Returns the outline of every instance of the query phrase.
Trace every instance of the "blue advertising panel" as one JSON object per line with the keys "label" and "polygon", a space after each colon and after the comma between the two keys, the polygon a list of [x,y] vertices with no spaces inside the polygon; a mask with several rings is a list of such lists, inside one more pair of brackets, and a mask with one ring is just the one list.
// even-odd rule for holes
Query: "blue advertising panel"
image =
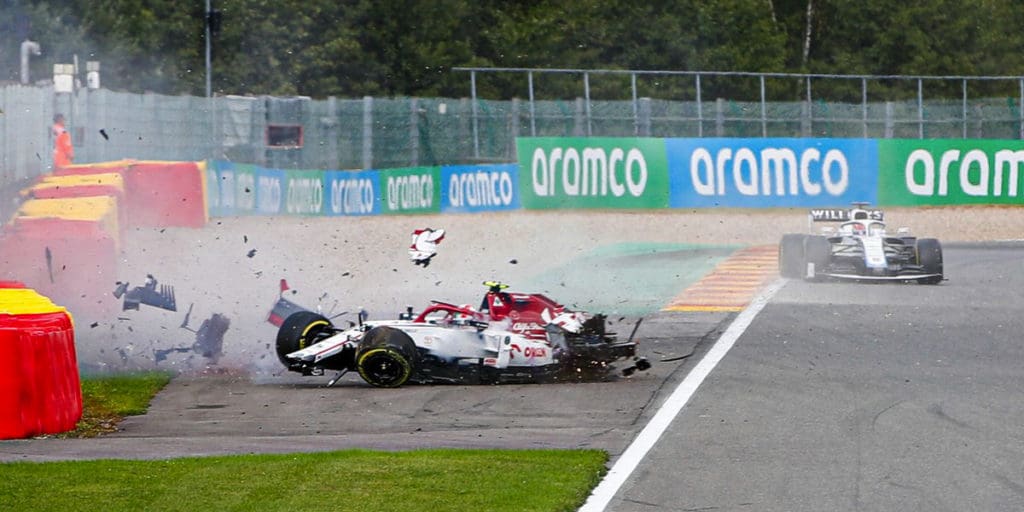
{"label": "blue advertising panel", "polygon": [[730,207],[753,208],[778,207],[817,207],[845,205],[855,201],[877,203],[878,161],[878,142],[868,139],[719,138],[665,139],[669,171],[670,207]]}
{"label": "blue advertising panel", "polygon": [[255,175],[255,213],[262,215],[276,215],[284,213],[284,196],[286,188],[286,171],[275,169],[256,168]]}
{"label": "blue advertising panel", "polygon": [[380,178],[380,172],[375,170],[367,171],[328,171],[324,172],[323,189],[324,194],[323,203],[323,214],[330,216],[349,216],[376,215],[381,213],[382,200]]}
{"label": "blue advertising panel", "polygon": [[224,162],[213,160],[208,160],[205,167],[205,178],[206,182],[205,191],[206,195],[207,217],[222,217],[226,215],[222,206],[220,181],[218,171]]}
{"label": "blue advertising panel", "polygon": [[442,166],[441,171],[441,212],[446,213],[462,213],[491,211],[514,210],[520,207],[518,164],[499,164],[497,165],[476,165]]}

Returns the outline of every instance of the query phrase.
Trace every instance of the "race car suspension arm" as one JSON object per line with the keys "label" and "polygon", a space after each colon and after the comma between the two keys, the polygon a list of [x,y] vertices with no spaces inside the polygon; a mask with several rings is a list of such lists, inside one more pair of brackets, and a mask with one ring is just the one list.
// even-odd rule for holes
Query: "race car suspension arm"
{"label": "race car suspension arm", "polygon": [[333,385],[350,370],[345,369],[340,371],[332,378],[328,381],[325,387],[329,388],[334,386]]}

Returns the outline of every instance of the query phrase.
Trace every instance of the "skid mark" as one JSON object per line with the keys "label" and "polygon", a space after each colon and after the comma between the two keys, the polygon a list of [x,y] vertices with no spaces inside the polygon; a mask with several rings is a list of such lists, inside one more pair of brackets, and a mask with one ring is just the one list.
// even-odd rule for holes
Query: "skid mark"
{"label": "skid mark", "polygon": [[717,265],[709,274],[687,288],[664,307],[663,311],[705,311],[738,312],[745,308],[764,284],[778,275],[777,245],[764,245],[744,248],[737,251]]}

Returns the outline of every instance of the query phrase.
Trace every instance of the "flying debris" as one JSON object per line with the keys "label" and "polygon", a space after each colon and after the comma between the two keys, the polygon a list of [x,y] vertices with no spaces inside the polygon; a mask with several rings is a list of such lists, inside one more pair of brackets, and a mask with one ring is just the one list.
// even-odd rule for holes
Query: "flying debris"
{"label": "flying debris", "polygon": [[412,234],[412,243],[409,249],[410,259],[417,265],[421,265],[425,268],[430,264],[431,260],[437,254],[437,246],[443,239],[445,235],[444,229],[436,229],[427,228],[415,230]]}
{"label": "flying debris", "polygon": [[128,290],[129,282],[117,282],[113,295],[117,298],[123,298],[123,310],[139,310],[141,304],[147,305],[170,311],[177,311],[174,290],[173,286],[161,285],[157,289],[158,283],[152,274],[147,275],[144,285]]}
{"label": "flying debris", "polygon": [[285,279],[280,279],[279,290],[279,298],[268,315],[267,322],[277,327],[281,326],[285,319],[295,312],[306,311],[306,309],[291,301],[285,298],[283,294],[290,289],[289,285]]}
{"label": "flying debris", "polygon": [[167,358],[169,354],[194,352],[209,360],[211,364],[217,364],[223,353],[222,349],[224,336],[230,325],[230,320],[225,316],[215,312],[209,319],[203,321],[198,330],[194,330],[187,326],[192,309],[191,304],[181,327],[195,334],[195,342],[190,346],[154,350],[154,362],[159,363]]}

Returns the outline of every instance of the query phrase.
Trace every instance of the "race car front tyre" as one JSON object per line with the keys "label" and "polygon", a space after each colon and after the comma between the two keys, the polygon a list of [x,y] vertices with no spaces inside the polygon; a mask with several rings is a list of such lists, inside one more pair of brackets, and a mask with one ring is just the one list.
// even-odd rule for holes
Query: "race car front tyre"
{"label": "race car front tyre", "polygon": [[831,262],[831,256],[832,246],[827,237],[821,236],[806,236],[804,243],[804,275],[808,275],[807,268],[809,265],[813,265],[814,273],[816,277],[827,269]]}
{"label": "race car front tyre", "polygon": [[941,244],[937,239],[927,238],[922,239],[918,239],[916,245],[917,258],[918,264],[922,267],[922,271],[927,274],[937,274],[939,275],[918,279],[919,284],[939,284],[943,279],[943,262]]}
{"label": "race car front tyre", "polygon": [[785,278],[798,278],[806,274],[806,269],[804,265],[804,240],[807,235],[799,234],[784,234],[779,246],[778,263],[780,271],[780,275]]}
{"label": "race car front tyre", "polygon": [[356,358],[356,366],[361,377],[368,383],[377,387],[391,388],[398,387],[406,383],[413,373],[418,353],[412,340],[406,333],[394,328],[383,326],[372,328],[364,337],[359,353]]}
{"label": "race car front tyre", "polygon": [[276,340],[276,349],[279,360],[288,367],[289,362],[285,356],[290,353],[306,348],[322,339],[322,334],[332,331],[333,327],[329,320],[319,314],[308,311],[299,311],[287,317],[279,329]]}

